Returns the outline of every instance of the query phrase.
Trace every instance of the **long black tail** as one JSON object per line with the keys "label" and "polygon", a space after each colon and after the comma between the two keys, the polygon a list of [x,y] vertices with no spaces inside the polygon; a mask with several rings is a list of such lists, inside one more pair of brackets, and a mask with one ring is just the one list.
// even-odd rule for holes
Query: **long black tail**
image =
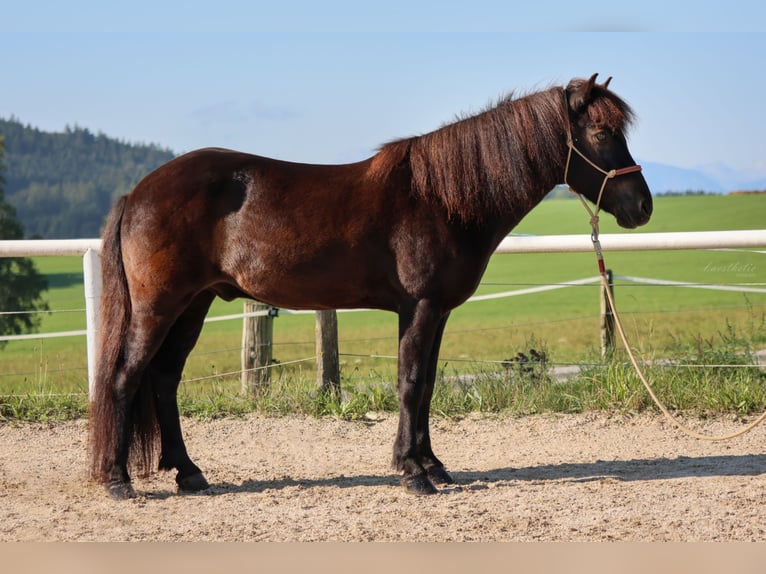
{"label": "long black tail", "polygon": [[154,469],[157,452],[158,428],[150,385],[141,384],[129,413],[123,413],[119,418],[115,408],[114,385],[118,371],[124,360],[124,346],[131,318],[131,300],[123,264],[121,244],[121,227],[127,196],[118,199],[109,215],[102,236],[102,286],[97,367],[90,407],[89,432],[90,436],[91,476],[99,482],[105,482],[114,464],[119,430],[117,421],[129,415],[132,427],[131,460],[141,471],[148,472]]}

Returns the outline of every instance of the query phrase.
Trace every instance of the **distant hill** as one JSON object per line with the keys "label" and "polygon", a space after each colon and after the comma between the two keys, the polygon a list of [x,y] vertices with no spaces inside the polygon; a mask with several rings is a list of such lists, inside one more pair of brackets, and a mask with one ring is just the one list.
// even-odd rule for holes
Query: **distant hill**
{"label": "distant hill", "polygon": [[[22,123],[14,118],[7,120],[0,118],[0,134],[5,140],[5,199],[14,206],[27,236],[56,238],[98,237],[107,213],[116,197],[129,192],[146,174],[174,157],[173,151],[154,145],[132,144],[117,140],[100,133],[95,135],[87,129],[69,126],[64,132],[45,132]],[[724,193],[739,190],[766,190],[766,180],[761,173],[740,173],[722,165],[708,166],[697,169],[689,169],[641,160],[649,187],[654,194],[695,192]],[[575,197],[565,188],[557,188],[548,197]]]}
{"label": "distant hill", "polygon": [[116,197],[129,192],[143,176],[174,157],[174,152],[155,145],[130,144],[78,127],[70,128],[58,133],[44,132],[24,124],[14,118],[7,120],[0,118],[0,133],[5,143],[5,199],[15,207],[27,237],[61,238],[98,237],[106,215]]}
{"label": "distant hill", "polygon": [[762,190],[766,189],[766,174],[763,168],[754,167],[750,169],[740,170],[735,170],[724,164],[711,164],[702,166],[698,169],[713,178],[722,185],[727,192],[742,190]]}
{"label": "distant hill", "polygon": [[709,175],[699,170],[683,168],[652,162],[640,162],[643,168],[643,174],[650,188],[654,194],[659,194],[670,192],[701,191],[715,193],[723,193],[727,191],[721,183]]}
{"label": "distant hill", "polygon": [[684,168],[653,162],[639,162],[644,167],[643,172],[649,186],[653,193],[660,194],[671,192],[678,192],[699,191],[711,193],[727,193],[743,190],[761,190],[766,189],[766,179],[762,171],[750,170],[738,171],[721,164],[702,166],[695,169]]}

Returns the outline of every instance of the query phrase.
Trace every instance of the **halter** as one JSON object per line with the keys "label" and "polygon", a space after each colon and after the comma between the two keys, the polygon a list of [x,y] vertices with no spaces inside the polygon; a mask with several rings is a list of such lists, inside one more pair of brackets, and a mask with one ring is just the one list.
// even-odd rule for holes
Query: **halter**
{"label": "halter", "polygon": [[582,196],[574,190],[568,182],[568,173],[573,151],[578,155],[589,165],[604,176],[595,205],[596,209],[594,213],[586,203],[586,207],[590,213],[592,218],[596,218],[600,208],[600,204],[605,187],[609,180],[619,176],[642,171],[642,167],[638,164],[617,169],[605,170],[593,162],[574,145],[571,134],[569,123],[567,123],[567,143],[568,151],[566,165],[564,175],[564,183],[568,185],[571,190],[576,193],[582,200]]}
{"label": "halter", "polygon": [[657,397],[646,378],[629,343],[612,295],[612,291],[605,267],[602,251],[599,239],[598,220],[598,213],[600,209],[600,202],[607,182],[611,179],[618,176],[642,171],[640,164],[609,171],[604,170],[593,162],[574,146],[571,135],[571,127],[567,117],[567,145],[569,149],[564,176],[564,182],[568,185],[568,174],[572,151],[576,153],[592,167],[604,176],[596,203],[595,213],[580,194],[570,186],[570,190],[577,196],[591,217],[590,223],[592,228],[591,238],[597,259],[602,288],[612,309],[613,315],[617,329],[631,362],[648,393],[658,407],[670,422],[691,437],[708,441],[720,441],[732,439],[749,432],[766,420],[766,411],[755,420],[743,428],[728,435],[714,436],[704,435],[691,429],[674,417]]}
{"label": "halter", "polygon": [[[566,165],[564,175],[564,183],[569,186],[570,191],[576,195],[590,215],[590,224],[592,228],[591,240],[592,240],[597,257],[600,271],[605,272],[600,242],[598,238],[599,234],[599,229],[598,225],[599,221],[598,214],[600,210],[600,204],[606,185],[609,180],[619,176],[642,171],[642,167],[638,164],[617,169],[605,170],[593,162],[574,145],[571,133],[571,128],[568,117],[566,121],[568,151]],[[595,211],[591,209],[581,194],[572,188],[568,181],[568,174],[572,155],[572,151],[578,155],[589,165],[604,176],[595,205]],[[568,108],[566,101],[565,104]]]}

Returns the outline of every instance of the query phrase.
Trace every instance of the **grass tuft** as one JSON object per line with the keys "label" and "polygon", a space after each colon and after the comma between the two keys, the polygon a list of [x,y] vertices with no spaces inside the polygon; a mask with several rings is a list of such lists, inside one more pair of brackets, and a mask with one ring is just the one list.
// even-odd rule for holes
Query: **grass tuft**
{"label": "grass tuft", "polygon": [[[632,413],[657,409],[624,354],[618,350],[608,362],[587,361],[577,374],[563,380],[556,372],[547,347],[539,341],[533,341],[534,345],[499,363],[441,362],[431,406],[432,414],[442,417],[460,417],[471,412],[507,413],[521,415],[556,412],[573,413],[596,410]],[[685,342],[678,340],[668,352],[670,359],[644,354],[644,371],[655,392],[670,410],[705,416],[733,413],[741,417],[766,410],[766,369],[760,365],[755,351],[766,338],[766,320],[760,316],[740,327],[728,321],[717,335],[710,337],[697,336]],[[298,414],[353,420],[368,419],[378,413],[395,413],[398,409],[396,382],[374,369],[365,376],[356,367],[342,381],[340,395],[319,390],[314,380],[298,369],[276,375],[274,380],[252,396],[241,396],[239,379],[232,376],[182,384],[178,394],[181,415],[201,419],[240,416],[252,412],[274,415]],[[39,379],[34,388],[22,393],[0,395],[0,421],[54,421],[87,416],[87,396],[84,392],[56,393],[46,380]]]}

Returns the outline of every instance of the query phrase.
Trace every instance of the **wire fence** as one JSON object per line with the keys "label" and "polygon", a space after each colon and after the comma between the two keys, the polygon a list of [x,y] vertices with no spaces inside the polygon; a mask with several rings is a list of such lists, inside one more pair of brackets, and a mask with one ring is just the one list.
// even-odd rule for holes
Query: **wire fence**
{"label": "wire fence", "polygon": [[[0,345],[30,344],[29,357],[20,361],[2,361],[7,370],[0,370],[0,395],[7,386],[2,381],[15,379],[49,389],[61,379],[75,379],[79,385],[93,373],[95,326],[100,286],[99,240],[42,240],[0,241],[0,257],[51,255],[83,255],[85,309],[61,309],[45,312],[52,316],[59,314],[85,314],[86,330],[74,329],[26,335],[0,336]],[[607,252],[622,251],[705,249],[731,252],[766,253],[752,248],[766,246],[766,230],[745,230],[741,231],[601,235],[602,245]],[[650,339],[656,328],[651,322],[654,316],[679,318],[681,313],[703,315],[707,313],[740,313],[758,311],[765,283],[752,281],[722,282],[688,282],[627,276],[617,276],[617,289],[692,289],[736,293],[757,298],[758,303],[730,304],[690,309],[624,309],[620,312],[637,325],[648,316]],[[452,319],[445,333],[445,341],[453,338],[475,340],[489,334],[491,340],[510,339],[509,331],[543,332],[572,331],[572,325],[599,320],[596,313],[571,313],[563,316],[560,312],[541,319],[517,315],[499,323],[495,317],[481,325],[468,327]],[[193,352],[188,363],[203,363],[203,367],[187,368],[183,382],[190,384],[241,375],[237,366],[242,350],[230,332],[228,339],[221,336],[211,338]],[[481,285],[483,292],[469,300],[476,303],[510,297],[548,293],[563,289],[599,289],[597,276],[563,282],[486,282]],[[387,362],[396,360],[396,327],[392,326],[389,335],[381,335],[380,329],[363,336],[358,328],[353,336],[340,338],[340,357],[356,363],[362,359]],[[582,235],[557,236],[513,236],[503,240],[495,253],[587,252],[591,250],[590,239]],[[273,344],[282,361],[270,366],[277,369],[302,368],[316,359],[311,336],[312,327],[292,340],[278,339]],[[498,366],[507,362],[504,349],[492,353],[457,351],[450,344],[442,346],[442,363]],[[592,353],[569,354],[556,362],[548,360],[546,367],[565,369],[593,366]],[[745,269],[735,261],[736,268],[715,266],[705,271],[754,276],[754,268]],[[242,320],[242,313],[208,318],[207,323]],[[87,342],[87,366],[83,366],[86,354],[79,340],[84,334]],[[2,309],[3,314],[21,314],[22,310]],[[281,312],[282,317],[310,312]],[[70,340],[72,344],[64,344],[56,339]],[[381,352],[380,346],[391,350]]]}
{"label": "wire fence", "polygon": [[[27,370],[20,369],[0,370],[0,386],[5,380],[32,383],[33,391],[39,389],[49,395],[63,396],[86,395],[87,367],[85,363],[85,344],[72,346],[66,354],[79,354],[80,365],[56,367],[51,357],[46,354],[45,341],[53,338],[84,337],[85,329],[14,336],[2,336],[0,340],[10,342],[32,341],[39,344],[30,350],[29,364],[34,365]],[[199,374],[200,368],[196,368],[196,374],[185,374],[181,384],[192,384],[240,377],[243,369],[235,367],[243,348],[234,342],[238,336],[235,329],[220,348],[209,342],[193,352],[192,357],[210,364],[212,358],[223,357],[219,368],[211,368],[209,374]],[[532,331],[579,321],[597,321],[598,313],[575,313],[567,316],[529,321],[515,321],[511,318],[502,324],[448,329],[444,337],[473,338],[480,334],[495,334],[510,331]],[[691,288],[761,294],[766,293],[766,284],[759,282],[700,283],[672,281],[617,275],[617,289]],[[507,287],[511,290],[483,294],[472,298],[468,304],[504,297],[528,295],[565,288],[598,290],[597,277],[554,283],[510,282],[484,282],[480,287],[494,289]],[[376,343],[384,342],[395,348],[397,339],[395,328],[390,335],[344,337],[342,331],[339,338],[341,360],[351,361],[364,360],[396,362],[396,353],[358,352],[347,350],[362,345],[373,348]],[[650,313],[636,309],[621,312],[624,316],[640,317],[648,314],[669,316],[687,313],[707,313],[723,311],[757,311],[766,308],[764,304],[740,304],[696,307],[654,309]],[[594,361],[592,352],[571,360],[558,360],[546,359],[545,366],[555,376],[568,377],[585,368],[594,368],[608,366],[604,361]],[[442,364],[460,364],[499,369],[508,367],[510,357],[499,356],[492,358],[452,356],[448,353],[439,357]],[[293,340],[278,340],[273,343],[276,357],[284,353],[286,357],[299,353],[302,348],[313,348],[315,342],[310,336],[310,329],[304,329],[304,337]],[[753,366],[752,362],[729,364],[675,362],[669,361],[653,363],[673,368],[744,368]],[[276,361],[268,367],[259,368],[286,369],[298,365],[311,367],[317,356],[305,352],[295,358]],[[64,378],[79,380],[84,390],[76,392],[56,391],[57,381]],[[245,314],[237,313],[207,318],[207,322],[241,321]],[[48,314],[85,314],[85,309],[61,309],[42,312]],[[756,349],[756,359],[759,365],[766,365],[766,352]],[[280,317],[289,322],[290,315],[300,315],[305,313],[280,312]],[[24,396],[18,392],[0,393],[2,397]],[[16,310],[3,310],[3,314],[19,314],[27,312]]]}

